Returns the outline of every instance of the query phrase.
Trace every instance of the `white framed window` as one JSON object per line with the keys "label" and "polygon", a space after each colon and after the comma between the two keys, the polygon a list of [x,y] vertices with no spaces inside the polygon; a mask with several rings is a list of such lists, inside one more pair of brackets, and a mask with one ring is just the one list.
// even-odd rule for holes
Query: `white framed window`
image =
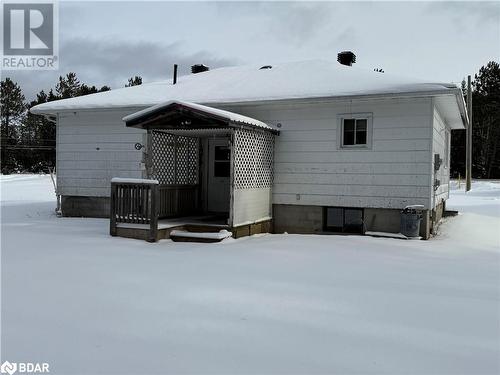
{"label": "white framed window", "polygon": [[357,114],[353,115],[340,115],[340,135],[340,148],[371,148],[372,120],[371,114]]}

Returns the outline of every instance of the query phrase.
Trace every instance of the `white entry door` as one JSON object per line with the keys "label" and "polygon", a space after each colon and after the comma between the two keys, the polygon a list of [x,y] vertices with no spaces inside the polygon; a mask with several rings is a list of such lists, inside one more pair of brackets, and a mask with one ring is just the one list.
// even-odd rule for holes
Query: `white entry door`
{"label": "white entry door", "polygon": [[226,139],[209,139],[208,156],[208,175],[207,188],[208,192],[207,207],[209,212],[229,212],[230,194],[230,152],[229,141]]}

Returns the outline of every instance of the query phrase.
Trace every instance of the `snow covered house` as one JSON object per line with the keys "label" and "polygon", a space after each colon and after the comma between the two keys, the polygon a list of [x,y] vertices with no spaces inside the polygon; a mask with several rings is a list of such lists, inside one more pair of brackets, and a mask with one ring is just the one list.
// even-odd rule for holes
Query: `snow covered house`
{"label": "snow covered house", "polygon": [[[118,177],[117,184],[134,183],[130,178],[158,180],[158,218],[215,215],[238,236],[264,231],[306,233],[382,231],[399,232],[400,209],[408,205],[422,205],[425,211],[420,234],[426,238],[443,212],[449,189],[450,130],[466,128],[468,119],[461,90],[453,84],[425,82],[325,61],[307,61],[264,66],[227,67],[179,77],[175,84],[171,81],[157,82],[41,104],[32,108],[30,112],[46,116],[57,123],[57,187],[63,215],[106,217],[110,214],[111,179]],[[133,200],[134,192],[117,191],[120,210],[145,210],[144,201],[123,206],[125,200]],[[134,223],[151,223],[149,217],[122,226],[132,228]],[[135,193],[136,200],[150,191],[139,188]]]}

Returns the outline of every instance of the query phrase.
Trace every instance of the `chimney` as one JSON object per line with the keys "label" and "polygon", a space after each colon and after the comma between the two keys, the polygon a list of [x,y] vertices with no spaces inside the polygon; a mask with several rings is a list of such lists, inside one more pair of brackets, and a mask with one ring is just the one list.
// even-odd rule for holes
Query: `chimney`
{"label": "chimney", "polygon": [[177,75],[178,65],[176,64],[174,64],[173,80],[173,82],[174,86],[175,85],[177,81]]}
{"label": "chimney", "polygon": [[352,64],[356,62],[356,56],[353,52],[349,51],[343,51],[339,53],[338,52],[338,56],[337,60],[340,64],[348,66],[352,66]]}
{"label": "chimney", "polygon": [[191,66],[191,72],[194,74],[204,72],[209,70],[209,67],[203,64],[196,64]]}

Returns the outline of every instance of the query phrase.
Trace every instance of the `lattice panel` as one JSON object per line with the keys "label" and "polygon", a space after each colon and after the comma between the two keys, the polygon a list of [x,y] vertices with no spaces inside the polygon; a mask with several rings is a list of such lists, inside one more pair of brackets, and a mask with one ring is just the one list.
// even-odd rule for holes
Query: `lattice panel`
{"label": "lattice panel", "polygon": [[189,185],[193,185],[198,184],[199,152],[199,142],[198,138],[174,135],[159,131],[153,131],[151,136],[152,142],[152,178],[157,179],[161,184],[170,185],[178,184]]}
{"label": "lattice panel", "polygon": [[234,180],[236,189],[263,188],[272,186],[273,178],[274,134],[267,132],[257,132],[239,129],[234,132]]}

